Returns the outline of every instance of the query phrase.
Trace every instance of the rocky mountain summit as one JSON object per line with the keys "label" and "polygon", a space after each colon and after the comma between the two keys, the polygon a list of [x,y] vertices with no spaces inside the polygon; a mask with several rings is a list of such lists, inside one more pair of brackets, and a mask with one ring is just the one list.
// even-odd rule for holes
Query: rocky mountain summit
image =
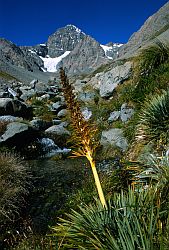
{"label": "rocky mountain summit", "polygon": [[79,42],[81,42],[86,36],[86,34],[80,30],[80,29],[73,25],[68,25],[64,27],[59,29],[49,37],[47,43],[48,51],[48,55],[53,58],[53,57],[57,57],[62,55],[63,54],[67,51],[73,51],[73,50]]}
{"label": "rocky mountain summit", "polygon": [[64,66],[70,75],[75,74],[75,75],[83,73],[88,73],[102,64],[108,63],[111,60],[116,57],[121,44],[116,44],[110,43],[107,45],[101,45],[92,37],[87,35],[74,25],[68,25],[59,29],[54,33],[50,35],[46,43],[33,46],[21,47],[22,50],[29,55],[30,53],[34,55],[34,57],[40,57],[44,64],[41,68],[45,71],[52,72],[56,72],[60,66]]}
{"label": "rocky mountain summit", "polygon": [[34,46],[21,46],[21,48],[22,50],[30,52],[35,55],[41,56],[45,58],[48,54],[48,57],[54,58],[58,57],[62,55],[67,51],[72,51],[76,46],[86,35],[80,29],[73,25],[67,25],[67,26],[60,28],[57,31],[50,35],[46,43],[39,44]]}
{"label": "rocky mountain summit", "polygon": [[109,62],[109,60],[105,54],[105,52],[98,42],[94,39],[89,36],[85,36],[85,38],[78,43],[76,47],[72,50],[68,56],[63,59],[59,66],[61,65],[70,73],[68,74],[73,74],[90,73],[94,69],[101,65]]}
{"label": "rocky mountain summit", "polygon": [[[25,70],[31,72],[35,72],[32,75],[32,79],[36,78],[40,78],[41,72],[49,72],[56,73],[58,68],[62,65],[66,68],[70,75],[75,74],[88,73],[92,71],[102,64],[108,63],[111,60],[116,57],[121,44],[115,44],[111,43],[107,45],[101,45],[93,38],[87,35],[74,25],[68,25],[64,27],[59,29],[51,35],[49,37],[46,43],[39,44],[34,46],[18,46],[4,39],[0,40],[1,47],[0,45],[1,68],[9,74],[21,81],[25,81],[23,75],[26,74]],[[22,76],[18,70],[22,70],[23,73]],[[18,71],[14,73],[14,69]],[[33,76],[37,74],[37,77]]]}

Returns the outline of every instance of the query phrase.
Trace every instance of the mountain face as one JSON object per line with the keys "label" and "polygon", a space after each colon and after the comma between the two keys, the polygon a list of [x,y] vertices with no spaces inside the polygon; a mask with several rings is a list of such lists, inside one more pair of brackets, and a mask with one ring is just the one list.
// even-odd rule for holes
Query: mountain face
{"label": "mountain face", "polygon": [[39,67],[43,66],[43,61],[32,54],[25,54],[23,50],[11,42],[5,39],[0,38],[0,52],[1,64],[4,60],[5,63],[8,62],[13,65],[15,65],[21,68],[23,68],[29,71],[37,70],[41,70],[41,68]]}
{"label": "mountain face", "polygon": [[38,80],[44,79],[45,82],[52,77],[58,77],[58,68],[62,65],[65,69],[69,76],[73,76],[86,75],[94,71],[102,65],[109,64],[111,68],[113,66],[112,62],[119,59],[131,57],[138,53],[139,49],[148,44],[156,39],[164,40],[168,42],[169,40],[169,1],[156,13],[153,16],[149,17],[140,30],[132,35],[127,44],[123,45],[122,44],[110,43],[106,45],[101,45],[93,38],[87,35],[74,25],[68,25],[57,30],[51,35],[49,37],[45,43],[32,46],[18,46],[2,38],[0,40],[0,72],[5,72],[21,81],[28,81],[35,78],[40,79]]}
{"label": "mountain face", "polygon": [[48,55],[51,57],[58,57],[65,53],[67,51],[71,51],[75,48],[77,44],[83,40],[86,36],[82,31],[73,25],[66,25],[68,26],[59,29],[53,34],[50,36],[49,37],[47,43],[48,51]]}
{"label": "mountain face", "polygon": [[[68,75],[75,75],[85,73],[89,73],[94,70],[102,64],[108,63],[110,61],[115,58],[117,54],[121,44],[115,44],[111,43],[107,45],[100,45],[96,40],[91,37],[87,35],[74,25],[68,25],[64,27],[59,29],[54,33],[50,35],[46,43],[40,44],[33,46],[17,46],[11,42],[4,39],[0,39],[0,49],[1,67],[6,68],[12,68],[9,73],[13,74],[13,67],[18,67],[19,70],[22,69],[32,72],[47,72],[56,73],[58,68],[62,66],[67,69]],[[22,81],[23,78],[16,77]],[[17,76],[17,73],[14,75]]]}
{"label": "mountain face", "polygon": [[63,59],[59,66],[62,66],[71,74],[90,73],[91,71],[102,64],[108,63],[109,60],[105,54],[104,50],[103,49],[98,42],[89,36],[85,36],[85,38],[78,43],[76,47],[72,50],[68,56]]}
{"label": "mountain face", "polygon": [[[40,69],[44,71],[51,72],[56,72],[59,67],[62,66],[67,69],[69,74],[75,74],[88,73],[92,71],[102,64],[108,63],[111,60],[115,58],[121,45],[122,44],[116,44],[110,43],[107,45],[100,45],[96,40],[91,37],[87,35],[74,25],[68,25],[64,27],[59,29],[49,37],[46,43],[33,46],[24,46],[20,47],[23,52],[25,56],[29,56],[33,57],[37,61],[41,59]],[[41,64],[43,60],[43,65]]]}
{"label": "mountain face", "polygon": [[127,44],[126,44],[120,48],[119,55],[120,57],[125,56],[129,56],[133,55],[133,53],[137,52],[138,49],[142,47],[147,43],[154,40],[155,39],[159,39],[157,38],[164,40],[162,35],[165,31],[165,40],[169,40],[169,2],[168,2],[153,15],[149,17],[141,28],[131,36]]}

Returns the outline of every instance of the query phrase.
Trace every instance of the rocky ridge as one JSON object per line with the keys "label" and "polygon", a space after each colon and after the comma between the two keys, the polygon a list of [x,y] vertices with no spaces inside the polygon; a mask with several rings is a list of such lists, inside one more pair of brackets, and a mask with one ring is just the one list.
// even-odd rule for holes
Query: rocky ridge
{"label": "rocky ridge", "polygon": [[[168,2],[163,6],[154,14],[147,19],[143,25],[137,32],[133,33],[129,40],[127,44],[123,45],[120,49],[119,53],[119,57],[130,57],[137,53],[137,51],[148,43],[153,42],[159,39],[165,42],[169,41],[169,2]],[[164,32],[166,34],[163,36]]]}
{"label": "rocky ridge", "polygon": [[11,64],[27,70],[30,71],[38,70],[42,71],[40,67],[43,65],[43,61],[39,58],[34,56],[30,53],[27,55],[22,49],[6,39],[0,38],[0,54],[1,62],[7,62]]}

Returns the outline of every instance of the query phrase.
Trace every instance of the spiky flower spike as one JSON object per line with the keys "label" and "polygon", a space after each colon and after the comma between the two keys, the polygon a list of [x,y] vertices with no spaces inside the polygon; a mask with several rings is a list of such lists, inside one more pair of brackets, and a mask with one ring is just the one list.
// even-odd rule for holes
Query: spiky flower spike
{"label": "spiky flower spike", "polygon": [[85,156],[89,161],[91,166],[99,196],[101,202],[103,206],[103,207],[107,207],[106,204],[105,199],[99,178],[97,171],[96,166],[94,159],[94,155],[96,148],[98,145],[98,143],[95,137],[97,131],[94,125],[88,123],[84,118],[82,112],[81,112],[79,103],[76,98],[75,94],[73,92],[73,88],[68,79],[62,67],[60,70],[60,74],[61,84],[63,88],[63,92],[68,111],[69,111],[71,120],[71,123],[74,131],[72,140],[75,141],[78,148],[78,150],[72,153],[76,156]]}

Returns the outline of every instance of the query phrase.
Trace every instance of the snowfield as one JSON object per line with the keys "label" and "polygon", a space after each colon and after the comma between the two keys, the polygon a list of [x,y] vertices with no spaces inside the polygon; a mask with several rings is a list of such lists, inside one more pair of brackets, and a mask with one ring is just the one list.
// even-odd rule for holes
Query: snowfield
{"label": "snowfield", "polygon": [[105,53],[105,54],[107,57],[107,58],[112,59],[112,57],[108,56],[107,56],[107,52],[110,51],[112,51],[118,47],[121,47],[123,44],[114,43],[113,46],[109,46],[103,45],[100,44],[100,45],[103,49]]}
{"label": "snowfield", "polygon": [[50,58],[52,57],[46,56],[45,58],[40,56],[40,57],[44,62],[44,68],[45,68],[47,72],[54,72],[58,71],[56,69],[57,64],[64,58],[69,55],[69,53],[72,51],[67,51],[62,55],[61,56],[54,58]]}

